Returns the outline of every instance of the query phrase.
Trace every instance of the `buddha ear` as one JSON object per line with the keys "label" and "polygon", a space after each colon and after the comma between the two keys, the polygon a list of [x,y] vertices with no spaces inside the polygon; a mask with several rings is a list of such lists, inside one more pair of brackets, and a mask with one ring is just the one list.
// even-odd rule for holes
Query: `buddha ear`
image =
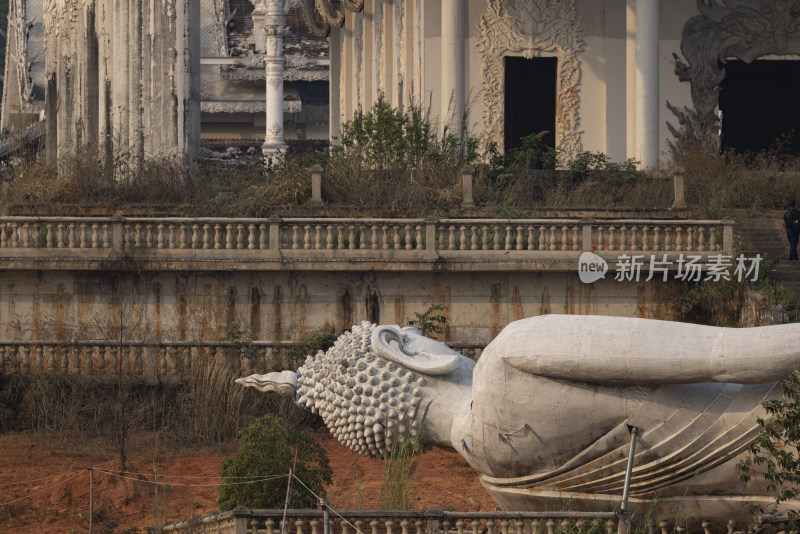
{"label": "buddha ear", "polygon": [[281,396],[294,397],[297,384],[297,371],[286,370],[281,372],[273,372],[262,375],[254,374],[247,377],[236,379],[235,382],[246,387],[253,387],[263,392],[274,392]]}
{"label": "buddha ear", "polygon": [[[382,325],[375,328],[371,336],[372,347],[376,354],[388,360],[403,366],[410,370],[429,375],[443,375],[451,372],[460,366],[460,355],[442,343],[417,335],[418,332],[405,332],[397,325]],[[415,338],[410,344],[409,333]]]}

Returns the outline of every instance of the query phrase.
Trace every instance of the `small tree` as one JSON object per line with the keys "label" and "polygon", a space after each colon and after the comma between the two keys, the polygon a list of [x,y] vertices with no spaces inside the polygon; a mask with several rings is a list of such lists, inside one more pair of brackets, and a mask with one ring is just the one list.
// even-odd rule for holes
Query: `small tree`
{"label": "small tree", "polygon": [[[749,447],[746,458],[739,463],[740,478],[746,483],[750,481],[752,471],[757,465],[763,473],[763,477],[767,482],[767,491],[776,492],[776,504],[790,500],[800,495],[800,457],[798,457],[798,446],[800,446],[800,371],[794,370],[788,379],[780,383],[783,393],[783,398],[779,400],[766,400],[762,403],[769,417],[756,419],[762,429]],[[791,522],[794,526],[797,510],[789,514]]]}
{"label": "small tree", "polygon": [[[224,460],[221,466],[221,475],[227,482],[219,487],[220,495],[218,503],[221,510],[228,510],[238,506],[253,508],[284,508],[287,485],[286,477],[279,477],[247,484],[247,477],[269,477],[275,475],[287,475],[292,467],[294,475],[306,486],[318,496],[325,497],[325,485],[332,482],[332,472],[325,449],[303,431],[292,427],[282,420],[271,416],[266,416],[259,419],[240,433],[239,450],[231,457]],[[289,508],[306,508],[315,507],[318,501],[302,484],[294,484],[289,504]]]}
{"label": "small tree", "polygon": [[421,313],[415,312],[415,320],[408,320],[408,325],[418,328],[423,336],[430,337],[443,334],[447,326],[447,316],[441,313],[436,312],[447,312],[447,306],[436,304],[430,306],[425,312]]}

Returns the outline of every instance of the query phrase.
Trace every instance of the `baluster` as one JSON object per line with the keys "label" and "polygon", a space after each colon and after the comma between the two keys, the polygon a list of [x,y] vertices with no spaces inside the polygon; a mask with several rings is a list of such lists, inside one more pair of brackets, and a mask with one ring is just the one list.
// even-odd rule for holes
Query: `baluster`
{"label": "baluster", "polygon": [[648,228],[645,224],[642,227],[642,250],[645,251],[649,250],[650,248],[648,233]]}
{"label": "baluster", "polygon": [[226,236],[225,243],[225,249],[230,250],[236,248],[236,236],[235,238],[236,230],[236,226],[233,224],[226,224],[225,227]]}
{"label": "baluster", "polygon": [[65,227],[64,223],[58,223],[57,227],[57,231],[56,238],[57,239],[56,246],[58,248],[65,248]]}
{"label": "baluster", "polygon": [[671,251],[672,249],[672,241],[671,228],[665,225],[664,229],[665,235],[664,250],[667,251]]}
{"label": "baluster", "polygon": [[401,245],[399,226],[397,225],[392,225],[393,237],[393,249],[395,250],[399,250]]}
{"label": "baluster", "polygon": [[[400,523],[401,529],[401,534],[409,534],[409,530],[408,525],[409,527],[409,521],[406,519],[402,519]],[[343,534],[345,534],[344,531],[343,529]]]}
{"label": "baluster", "polygon": [[313,519],[308,523],[310,524],[311,534],[318,534],[318,528],[319,522],[317,519]]}
{"label": "baluster", "polygon": [[447,234],[448,230],[446,226],[440,223],[439,228],[439,236],[437,249],[444,249],[448,242]]}
{"label": "baluster", "polygon": [[636,226],[632,226],[631,229],[631,239],[630,250],[635,251],[639,249],[638,238],[637,240],[638,227]]}
{"label": "baluster", "polygon": [[100,375],[113,374],[114,368],[107,369],[107,366],[110,362],[113,357],[112,355],[113,353],[112,347],[107,345],[103,351],[99,353],[98,358],[98,370]]}
{"label": "baluster", "polygon": [[459,229],[460,230],[458,246],[458,250],[467,250],[467,229],[466,225],[461,225]]}
{"label": "baluster", "polygon": [[561,526],[561,534],[569,534],[570,532],[570,523],[569,519],[562,519],[560,526]]}
{"label": "baluster", "polygon": [[656,524],[655,520],[651,517],[652,518],[649,518],[646,524],[646,534],[655,534],[655,530]]}
{"label": "baluster", "polygon": [[296,250],[300,248],[299,243],[299,226],[295,224],[292,227],[291,250]]}
{"label": "baluster", "polygon": [[442,522],[442,533],[445,534],[449,534],[449,530],[451,523],[448,519],[444,519]]}
{"label": "baluster", "polygon": [[[464,529],[465,523],[463,519],[462,518],[458,518],[455,524],[456,526],[457,532],[458,534],[462,534],[464,533]],[[391,533],[386,533],[389,534]]]}
{"label": "baluster", "polygon": [[10,351],[9,362],[9,370],[10,374],[15,375],[20,374],[20,364],[19,351],[20,347],[12,347],[8,350]]}
{"label": "baluster", "polygon": [[[372,224],[371,245],[371,249],[376,250],[379,248],[379,226],[376,224]],[[418,244],[419,246],[419,239]]]}
{"label": "baluster", "polygon": [[716,231],[715,227],[709,227],[710,240],[709,243],[709,250],[712,251],[718,251],[716,235]]}
{"label": "baluster", "polygon": [[516,229],[516,250],[524,250],[524,238],[523,227],[521,226],[517,226]]}
{"label": "baluster", "polygon": [[539,243],[538,250],[546,250],[549,239],[548,241],[546,234],[546,226],[539,226]]}
{"label": "baluster", "polygon": [[382,232],[381,233],[381,237],[382,249],[387,250],[390,248],[388,233],[389,226],[385,224],[381,228]]}
{"label": "baluster", "polygon": [[304,534],[304,527],[305,521],[302,519],[295,519],[296,534]]}
{"label": "baluster", "polygon": [[506,233],[505,246],[504,250],[513,250],[513,242],[514,238],[512,230],[513,230],[512,226],[507,224],[505,228]]}
{"label": "baluster", "polygon": [[89,244],[88,237],[88,233],[87,231],[88,227],[87,223],[80,223],[80,248],[88,248]]}
{"label": "baluster", "polygon": [[686,528],[685,523],[678,523],[677,527],[676,525],[676,530],[677,534],[685,534],[686,532]]}
{"label": "baluster", "polygon": [[675,250],[679,250],[677,251],[683,250],[682,231],[682,227],[680,226],[676,226],[675,229],[676,240],[675,243]]}
{"label": "baluster", "polygon": [[111,231],[110,226],[107,222],[102,225],[103,231],[103,243],[102,245],[104,249],[111,248]]}
{"label": "baluster", "polygon": [[338,237],[337,248],[341,250],[346,248],[345,247],[345,226],[343,225],[339,225],[338,228]]}
{"label": "baluster", "polygon": [[533,519],[531,522],[531,534],[539,534],[540,530],[541,524],[539,519]]}
{"label": "baluster", "polygon": [[654,229],[654,233],[653,248],[656,251],[661,250],[661,240],[660,242],[661,236],[660,227],[655,225]]}
{"label": "baluster", "polygon": [[378,531],[379,525],[379,521],[373,518],[370,522],[371,530],[371,534],[379,534],[379,529]]}
{"label": "baluster", "polygon": [[160,222],[157,226],[157,249],[164,249],[165,247],[164,224]]}
{"label": "baluster", "polygon": [[8,229],[9,223],[0,223],[0,248],[8,248]]}
{"label": "baluster", "polygon": [[703,520],[701,524],[701,526],[704,532],[704,534],[711,534],[710,529],[711,522],[708,520]]}
{"label": "baluster", "polygon": [[134,227],[134,246],[141,249],[143,240],[142,239],[142,225],[138,222]]}
{"label": "baluster", "polygon": [[668,528],[668,522],[665,520],[661,520],[659,523],[659,527],[661,531],[661,534],[670,534]]}
{"label": "baluster", "polygon": [[501,239],[501,227],[498,225],[493,225],[493,250],[501,250],[502,246]]}
{"label": "baluster", "polygon": [[691,251],[695,250],[695,228],[691,225],[687,230],[687,243],[686,250]]}
{"label": "baluster", "polygon": [[449,232],[448,237],[448,250],[456,250],[456,228],[453,224],[447,227]]}
{"label": "baluster", "polygon": [[203,224],[203,228],[202,249],[212,249],[212,225],[208,223]]}
{"label": "baluster", "polygon": [[556,522],[552,519],[547,519],[546,524],[547,534],[555,534],[555,528]]}
{"label": "baluster", "polygon": [[357,531],[363,533],[363,529],[364,523],[361,519],[357,519],[359,520],[356,520],[355,525]]}
{"label": "baluster", "polygon": [[79,235],[79,227],[77,223],[72,222],[68,224],[68,236],[69,248],[80,248]]}
{"label": "baluster", "polygon": [[22,374],[26,376],[30,374],[31,370],[31,363],[29,351],[28,347],[20,344],[19,351],[21,362]]}
{"label": "baluster", "polygon": [[33,225],[32,248],[41,248],[43,245],[42,241],[41,226],[40,222],[35,222]]}
{"label": "baluster", "polygon": [[184,250],[191,247],[191,226],[187,223],[179,223],[178,230],[178,241],[177,248]]}
{"label": "baluster", "polygon": [[273,530],[275,525],[275,521],[271,518],[268,518],[265,524],[266,530],[266,534],[273,534]]}
{"label": "baluster", "polygon": [[393,519],[386,519],[385,522],[385,534],[393,534],[393,526],[394,522]]}
{"label": "baluster", "polygon": [[[242,250],[246,248],[245,239],[245,228],[244,224],[238,224],[236,227],[236,236],[237,234],[236,243],[236,247],[238,250]],[[230,228],[233,228],[232,224]],[[229,247],[232,248],[234,247]]]}
{"label": "baluster", "polygon": [[481,226],[481,250],[489,250],[489,227],[488,223]]}
{"label": "baluster", "polygon": [[167,233],[165,245],[165,248],[170,249],[179,248],[179,241],[178,243],[180,237],[178,229],[174,224],[168,224],[166,230],[167,228]]}
{"label": "baluster", "polygon": [[421,250],[425,247],[423,240],[423,231],[422,233],[423,225],[416,225],[415,229],[416,235],[415,234],[416,244],[416,250]]}
{"label": "baluster", "polygon": [[550,233],[550,237],[549,241],[550,245],[549,249],[552,250],[557,250],[557,243],[556,232],[557,230],[555,226],[551,226],[549,231]]}
{"label": "baluster", "polygon": [[471,231],[470,237],[471,247],[470,245],[471,250],[478,250],[479,248],[478,240],[479,240],[478,226],[472,225],[470,229]]}
{"label": "baluster", "polygon": [[561,246],[561,250],[567,250],[569,249],[568,244],[568,229],[567,225],[562,227]]}
{"label": "baluster", "polygon": [[222,239],[223,239],[222,225],[218,223],[214,225],[214,249],[223,249],[223,243]]}
{"label": "baluster", "polygon": [[495,520],[493,519],[487,519],[486,522],[486,534],[494,534],[495,526]]}
{"label": "baluster", "polygon": [[500,524],[501,528],[501,534],[508,534],[509,521],[506,518],[502,519]]}
{"label": "baluster", "polygon": [[259,248],[262,250],[268,250],[268,228],[266,224],[261,224],[258,226],[259,234]]}
{"label": "baluster", "polygon": [[308,250],[311,248],[311,225],[307,224],[303,226],[304,233],[303,234],[303,249]]}
{"label": "baluster", "polygon": [[584,530],[584,526],[586,522],[582,519],[578,519],[575,523],[575,528],[576,532],[581,532]]}
{"label": "baluster", "polygon": [[413,247],[412,232],[412,228],[410,224],[406,224],[408,225],[405,225],[405,249],[407,250],[411,250],[415,247]]}
{"label": "baluster", "polygon": [[[349,239],[348,248],[352,250],[356,249],[356,240],[355,225],[349,225],[349,230],[348,241]],[[399,230],[396,228],[396,232]],[[399,241],[395,241],[398,243],[399,245]],[[399,248],[398,246],[394,248]],[[399,234],[398,237],[399,240]]]}
{"label": "baluster", "polygon": [[615,226],[611,225],[608,228],[609,235],[608,246],[608,250],[616,250],[616,245]]}
{"label": "baluster", "polygon": [[627,226],[623,225],[620,228],[620,241],[618,246],[619,250],[629,250],[627,245],[628,241],[627,236]]}
{"label": "baluster", "polygon": [[21,248],[30,248],[30,224],[26,222],[22,224],[20,232],[21,234]]}
{"label": "baluster", "polygon": [[572,227],[573,231],[573,242],[572,251],[576,251],[580,250],[579,241],[579,228],[580,228],[577,224]]}
{"label": "baluster", "polygon": [[41,346],[35,345],[31,350],[31,368],[33,373],[40,373],[43,365],[42,350]]}
{"label": "baluster", "polygon": [[334,225],[326,225],[326,249],[334,249],[335,233],[335,229]]}
{"label": "baluster", "polygon": [[322,230],[323,226],[318,224],[316,225],[315,226],[315,233],[314,250],[318,250],[322,248],[321,239]]}
{"label": "baluster", "polygon": [[[369,248],[369,234],[368,230],[372,227],[359,223],[357,227],[358,231],[358,249],[365,250]],[[407,234],[407,239],[411,240],[410,239],[410,235]]]}
{"label": "baluster", "polygon": [[257,228],[254,223],[250,223],[248,226],[247,249],[251,250],[255,250],[257,247]]}
{"label": "baluster", "polygon": [[54,232],[54,224],[51,222],[44,223],[45,238],[44,243],[44,247],[49,249],[54,248],[54,241],[55,237]]}
{"label": "baluster", "polygon": [[597,250],[604,250],[605,248],[604,237],[604,226],[602,225],[597,225]]}

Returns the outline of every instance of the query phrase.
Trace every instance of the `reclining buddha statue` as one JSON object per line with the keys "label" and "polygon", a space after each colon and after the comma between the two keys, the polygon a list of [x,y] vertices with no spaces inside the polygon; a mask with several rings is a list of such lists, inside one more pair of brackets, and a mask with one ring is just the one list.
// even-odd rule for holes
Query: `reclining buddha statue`
{"label": "reclining buddha statue", "polygon": [[[344,445],[361,454],[382,457],[399,441],[415,435],[420,443],[456,449],[479,474],[482,484],[503,510],[563,510],[566,502],[572,511],[615,510],[622,496],[633,428],[638,434],[631,481],[629,509],[644,505],[658,513],[682,513],[705,518],[742,516],[753,502],[770,508],[774,501],[755,477],[747,487],[738,480],[736,465],[760,429],[756,419],[765,415],[762,400],[781,396],[780,382],[800,363],[800,325],[788,325],[736,329],[621,317],[546,315],[512,322],[485,348],[477,364],[442,343],[422,336],[417,329],[363,323],[342,335],[330,350],[309,356],[301,369],[237,379],[240,384],[295,397],[296,403],[320,415],[332,434]],[[784,506],[799,508],[796,500]]]}

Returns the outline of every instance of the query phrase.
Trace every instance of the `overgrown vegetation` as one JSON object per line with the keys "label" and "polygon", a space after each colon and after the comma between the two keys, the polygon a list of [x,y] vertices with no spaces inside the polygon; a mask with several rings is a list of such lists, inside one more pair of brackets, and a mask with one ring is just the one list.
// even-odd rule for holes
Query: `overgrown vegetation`
{"label": "overgrown vegetation", "polygon": [[384,472],[379,499],[379,508],[385,510],[407,510],[411,508],[413,479],[419,445],[417,438],[409,438],[395,443],[389,454],[384,460]]}
{"label": "overgrown vegetation", "polygon": [[325,485],[332,482],[332,471],[324,448],[318,444],[306,433],[279,418],[267,416],[257,420],[241,432],[238,451],[231,457],[224,460],[221,466],[221,474],[227,483],[219,487],[220,494],[219,505],[221,510],[228,510],[238,506],[253,508],[284,508],[289,470],[302,484],[293,481],[288,503],[289,508],[315,508],[318,503],[318,497],[325,497]]}
{"label": "overgrown vegetation", "polygon": [[418,328],[423,336],[430,337],[434,337],[444,333],[447,325],[447,316],[442,313],[447,311],[447,306],[436,304],[430,306],[425,312],[421,313],[415,312],[415,319],[408,321],[408,325]]}
{"label": "overgrown vegetation", "polygon": [[[800,371],[795,370],[788,379],[780,383],[783,394],[782,399],[768,399],[762,402],[768,417],[757,419],[761,429],[758,435],[748,448],[747,455],[738,465],[741,480],[748,483],[754,475],[767,481],[767,490],[776,494],[776,505],[791,500],[800,495],[800,458],[798,458],[798,447],[800,447]],[[789,528],[793,530],[797,528],[797,510],[793,510],[789,515],[790,524]]]}

